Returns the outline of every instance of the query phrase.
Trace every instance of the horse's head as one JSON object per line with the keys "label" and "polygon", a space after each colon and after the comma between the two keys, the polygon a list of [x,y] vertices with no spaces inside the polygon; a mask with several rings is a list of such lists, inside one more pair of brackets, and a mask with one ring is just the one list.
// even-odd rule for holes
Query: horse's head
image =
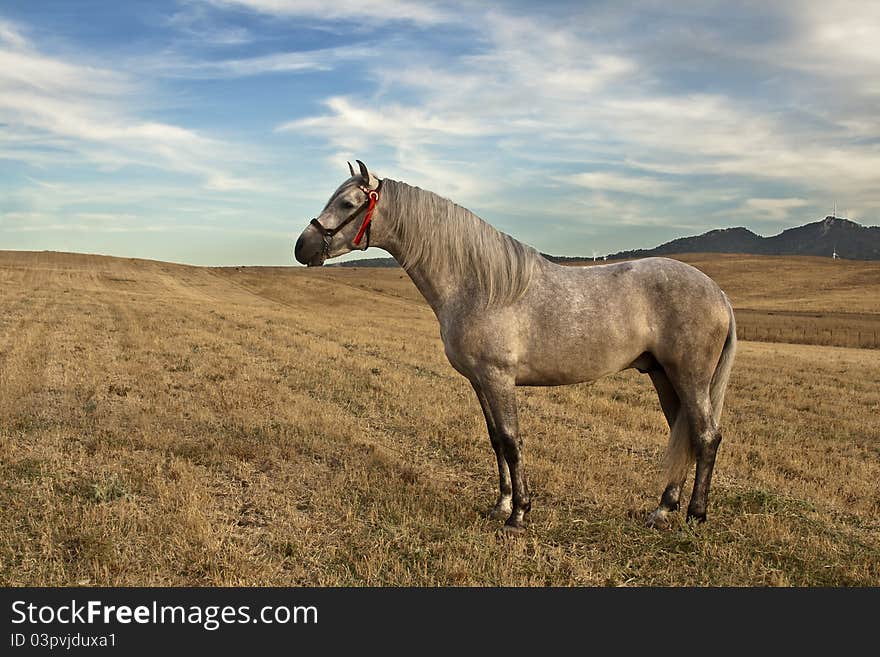
{"label": "horse's head", "polygon": [[356,249],[365,250],[369,244],[369,232],[374,208],[379,197],[381,181],[371,174],[363,162],[356,160],[361,170],[357,175],[349,162],[349,170],[351,175],[332,195],[320,215],[312,220],[299,237],[294,248],[294,254],[297,261],[308,266],[321,266],[326,259],[342,255]]}

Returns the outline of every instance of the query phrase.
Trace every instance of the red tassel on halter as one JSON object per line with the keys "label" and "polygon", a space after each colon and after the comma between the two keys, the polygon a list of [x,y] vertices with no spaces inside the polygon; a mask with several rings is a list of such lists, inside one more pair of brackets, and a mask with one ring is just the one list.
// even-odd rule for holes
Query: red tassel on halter
{"label": "red tassel on halter", "polygon": [[374,190],[368,191],[369,205],[364,220],[354,240],[354,245],[359,245],[364,234],[371,221],[374,210],[379,197],[378,192]]}

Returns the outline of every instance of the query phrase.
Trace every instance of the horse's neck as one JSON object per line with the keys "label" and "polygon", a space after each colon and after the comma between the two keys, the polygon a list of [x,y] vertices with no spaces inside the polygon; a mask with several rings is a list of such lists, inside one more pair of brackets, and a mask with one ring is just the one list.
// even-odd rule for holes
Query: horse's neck
{"label": "horse's neck", "polygon": [[400,241],[393,237],[389,239],[385,239],[375,245],[388,251],[403,268],[438,317],[456,295],[462,285],[450,271],[437,271],[427,268],[424,263],[419,263],[403,266],[407,260]]}
{"label": "horse's neck", "polygon": [[[397,206],[387,209],[386,221],[382,221],[373,244],[389,252],[404,269],[434,311],[439,316],[445,308],[461,294],[466,282],[459,280],[459,276],[448,267],[427,266],[423,261],[404,265],[411,260],[402,239],[390,227],[395,223],[389,213],[402,212]],[[407,216],[393,216],[398,224],[407,220]],[[421,239],[434,239],[430,232],[420,236]]]}
{"label": "horse's neck", "polygon": [[405,268],[406,272],[439,318],[455,297],[455,293],[458,289],[458,285],[447,283],[445,277],[437,277],[434,272],[427,272],[421,264]]}

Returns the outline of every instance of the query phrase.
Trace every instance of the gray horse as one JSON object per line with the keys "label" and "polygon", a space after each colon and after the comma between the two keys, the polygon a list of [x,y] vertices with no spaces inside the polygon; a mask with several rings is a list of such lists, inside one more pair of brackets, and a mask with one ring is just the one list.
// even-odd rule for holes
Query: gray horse
{"label": "gray horse", "polygon": [[534,249],[491,227],[471,212],[431,192],[389,179],[378,179],[358,160],[359,168],[332,195],[318,218],[313,219],[295,243],[295,257],[300,263],[318,267],[330,258],[373,245],[386,250],[400,263],[435,312],[450,365],[470,381],[480,402],[497,462],[501,491],[490,517],[506,518],[505,529],[521,532],[530,501],[517,418],[516,386],[549,386],[587,382],[631,367],[650,376],[671,431],[666,459],[667,483],[657,509],[647,518],[650,526],[667,527],[670,512],[676,511],[689,467],[696,460],[694,485],[687,512],[688,520],[705,521],[712,471],[721,437],[719,425],[725,391],[736,350],[735,318],[730,303],[719,287],[698,269],[672,259],[654,258],[592,267],[564,267],[546,260]]}

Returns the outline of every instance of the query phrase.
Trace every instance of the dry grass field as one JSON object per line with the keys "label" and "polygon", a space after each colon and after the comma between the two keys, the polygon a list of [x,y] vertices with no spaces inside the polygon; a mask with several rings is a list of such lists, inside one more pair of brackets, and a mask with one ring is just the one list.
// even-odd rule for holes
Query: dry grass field
{"label": "dry grass field", "polygon": [[[661,490],[660,462],[666,439],[665,424],[648,378],[628,371],[589,386],[520,389],[521,421],[534,502],[526,535],[510,538],[484,515],[496,495],[494,458],[471,387],[446,363],[435,318],[401,270],[269,268],[205,269],[153,262],[67,254],[0,251],[0,585],[880,585],[880,350],[742,341],[728,397],[708,523],[660,532],[642,526]],[[874,323],[880,314],[880,264],[827,262],[816,258],[683,257],[716,278],[732,297],[743,327],[795,313],[831,316],[843,328],[852,313]]]}

